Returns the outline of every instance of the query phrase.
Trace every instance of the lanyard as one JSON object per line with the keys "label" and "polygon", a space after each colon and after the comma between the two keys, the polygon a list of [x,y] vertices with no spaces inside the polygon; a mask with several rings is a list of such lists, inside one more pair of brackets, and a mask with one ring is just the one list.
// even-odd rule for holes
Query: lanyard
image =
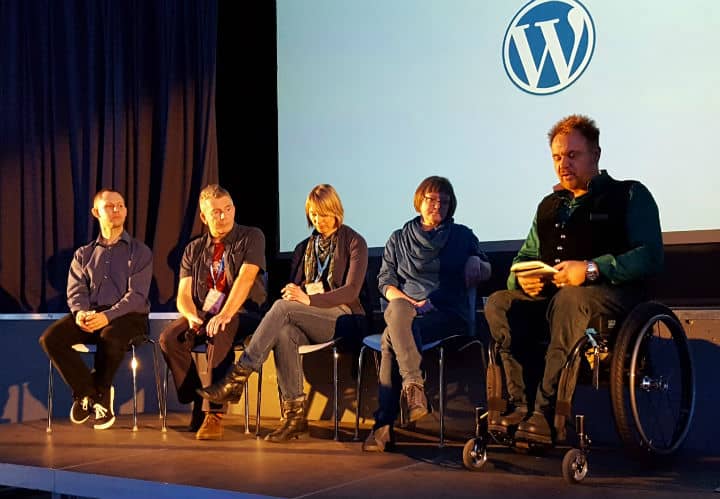
{"label": "lanyard", "polygon": [[216,288],[218,279],[222,274],[224,270],[225,263],[225,253],[223,253],[220,262],[217,273],[214,272],[213,263],[215,262],[211,262],[210,267],[210,274],[213,284],[213,288]]}
{"label": "lanyard", "polygon": [[314,282],[318,282],[321,280],[324,273],[330,261],[332,254],[333,250],[333,246],[331,242],[328,254],[323,263],[320,259],[319,252],[319,241],[320,235],[315,240],[315,253],[317,265],[317,274]]}

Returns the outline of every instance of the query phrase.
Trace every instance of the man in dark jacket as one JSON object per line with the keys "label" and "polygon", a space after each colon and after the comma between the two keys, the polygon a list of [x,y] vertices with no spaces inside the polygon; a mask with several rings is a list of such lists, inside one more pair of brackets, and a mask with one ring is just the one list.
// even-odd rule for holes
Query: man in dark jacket
{"label": "man in dark jacket", "polygon": [[[503,431],[516,426],[515,439],[548,444],[553,443],[549,419],[555,410],[569,413],[569,407],[554,407],[561,369],[575,343],[582,337],[591,318],[603,314],[622,316],[645,297],[645,280],[660,271],[663,264],[663,246],[657,205],[646,187],[635,181],[616,181],[598,166],[601,154],[598,129],[593,121],[585,116],[573,115],[560,120],[548,134],[554,166],[559,182],[539,205],[529,235],[512,263],[539,260],[555,269],[551,272],[530,271],[510,273],[507,290],[499,291],[489,297],[485,311],[493,339],[497,342],[510,398],[509,410],[504,414],[490,401],[489,425],[491,430]],[[536,336],[548,328],[550,337],[542,379],[534,395],[534,411],[530,405],[521,363],[516,350],[529,342],[536,345],[544,338]]]}

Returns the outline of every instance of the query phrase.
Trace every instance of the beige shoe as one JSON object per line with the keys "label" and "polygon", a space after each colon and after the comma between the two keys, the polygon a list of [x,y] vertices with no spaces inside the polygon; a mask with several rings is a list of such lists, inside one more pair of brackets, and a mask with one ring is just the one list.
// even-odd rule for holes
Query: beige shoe
{"label": "beige shoe", "polygon": [[394,441],[390,425],[384,425],[385,426],[372,430],[362,445],[362,450],[368,452],[384,452],[387,448],[388,450],[394,445]]}
{"label": "beige shoe", "polygon": [[196,439],[201,440],[217,440],[222,439],[223,435],[222,418],[222,413],[207,412],[205,418],[200,428],[196,434]]}

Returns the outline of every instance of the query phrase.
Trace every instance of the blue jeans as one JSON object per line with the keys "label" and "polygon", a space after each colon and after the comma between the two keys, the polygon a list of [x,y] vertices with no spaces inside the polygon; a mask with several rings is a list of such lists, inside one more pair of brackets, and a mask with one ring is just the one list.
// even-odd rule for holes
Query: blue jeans
{"label": "blue jeans", "polygon": [[401,389],[411,383],[424,385],[421,367],[422,356],[421,349],[422,344],[442,339],[456,333],[458,329],[467,328],[465,321],[460,317],[437,309],[424,315],[418,315],[413,305],[403,298],[390,301],[384,313],[386,325],[381,342],[381,359],[379,379],[379,407],[375,414],[375,428],[393,424],[398,415]]}
{"label": "blue jeans", "polygon": [[295,400],[303,396],[303,374],[302,363],[298,350],[299,346],[327,342],[334,337],[338,319],[350,313],[350,308],[345,305],[329,308],[320,308],[292,301],[281,300],[276,300],[255,331],[249,344],[239,360],[239,365],[257,372],[272,350],[274,354],[279,388],[284,400]]}

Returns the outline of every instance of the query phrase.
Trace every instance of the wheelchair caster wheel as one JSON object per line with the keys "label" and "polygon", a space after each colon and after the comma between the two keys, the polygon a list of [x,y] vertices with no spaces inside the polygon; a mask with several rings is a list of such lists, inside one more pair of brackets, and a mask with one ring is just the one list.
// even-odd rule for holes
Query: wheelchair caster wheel
{"label": "wheelchair caster wheel", "polygon": [[567,483],[572,484],[580,483],[586,476],[589,470],[589,466],[586,455],[578,449],[572,448],[565,455],[562,462],[562,471],[563,477]]}
{"label": "wheelchair caster wheel", "polygon": [[463,449],[463,455],[462,453],[464,467],[471,471],[481,471],[487,461],[487,444],[483,438],[474,438],[467,441]]}

